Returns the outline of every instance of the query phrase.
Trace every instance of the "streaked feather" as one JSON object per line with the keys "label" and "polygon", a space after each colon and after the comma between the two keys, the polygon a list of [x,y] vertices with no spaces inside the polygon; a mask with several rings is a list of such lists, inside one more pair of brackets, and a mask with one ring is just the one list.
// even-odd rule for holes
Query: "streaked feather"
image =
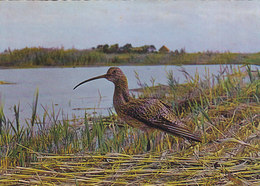
{"label": "streaked feather", "polygon": [[[201,139],[197,136],[193,134],[187,129],[184,127],[185,125],[179,121],[177,121],[171,109],[165,106],[165,103],[157,99],[151,99],[147,98],[149,99],[133,99],[126,103],[128,104],[121,105],[120,108],[116,109],[119,116],[122,114],[123,115],[129,116],[129,119],[132,118],[141,122],[149,127],[156,128],[174,135],[183,137],[196,141],[201,142]],[[126,119],[126,122],[131,124],[132,121],[128,120],[128,122]]]}

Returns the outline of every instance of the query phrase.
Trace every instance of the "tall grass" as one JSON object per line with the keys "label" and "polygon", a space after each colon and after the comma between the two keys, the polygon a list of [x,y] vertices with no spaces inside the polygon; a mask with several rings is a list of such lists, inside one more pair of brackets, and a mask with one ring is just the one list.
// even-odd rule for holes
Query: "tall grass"
{"label": "tall grass", "polygon": [[[213,77],[209,76],[201,78],[198,74],[192,78],[186,71],[187,79],[186,84],[179,84],[170,71],[168,74],[169,86],[165,87],[155,85],[151,87],[143,86],[142,97],[148,97],[154,95],[173,106],[173,110],[176,114],[176,119],[183,121],[193,132],[201,134],[203,143],[192,143],[184,139],[157,131],[148,136],[152,143],[151,151],[147,152],[148,138],[141,131],[132,128],[117,119],[116,115],[112,114],[107,117],[98,117],[90,118],[86,113],[81,120],[70,120],[64,115],[62,120],[57,120],[59,112],[45,113],[40,119],[37,115],[38,93],[36,91],[32,109],[32,117],[27,122],[27,127],[21,126],[19,104],[14,107],[15,118],[13,122],[6,118],[1,106],[0,113],[0,147],[1,169],[4,176],[0,179],[0,183],[7,183],[11,181],[16,184],[20,183],[41,184],[66,183],[77,184],[110,184],[114,183],[123,184],[131,183],[154,184],[162,183],[183,185],[202,184],[259,184],[260,149],[259,130],[260,115],[259,96],[260,72],[254,72],[248,67],[244,71],[239,68],[227,69],[221,76]],[[47,118],[51,121],[51,125],[46,124]]]}

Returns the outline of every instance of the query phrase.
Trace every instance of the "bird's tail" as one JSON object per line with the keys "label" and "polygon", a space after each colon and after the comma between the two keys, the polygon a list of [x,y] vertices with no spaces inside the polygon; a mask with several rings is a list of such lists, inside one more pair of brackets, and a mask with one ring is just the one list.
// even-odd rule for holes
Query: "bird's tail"
{"label": "bird's tail", "polygon": [[194,134],[193,134],[187,129],[183,127],[176,125],[163,124],[162,126],[162,130],[163,130],[171,134],[182,137],[189,139],[194,141],[201,142],[201,138],[198,136]]}

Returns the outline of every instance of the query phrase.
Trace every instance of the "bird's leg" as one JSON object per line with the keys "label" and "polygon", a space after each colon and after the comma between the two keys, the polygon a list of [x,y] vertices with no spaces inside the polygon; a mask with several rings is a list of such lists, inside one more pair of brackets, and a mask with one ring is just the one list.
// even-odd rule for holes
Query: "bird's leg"
{"label": "bird's leg", "polygon": [[149,134],[150,133],[146,132],[147,140],[147,151],[150,151],[151,149],[151,145],[150,141]]}
{"label": "bird's leg", "polygon": [[151,146],[149,138],[148,137],[147,150],[148,151],[150,151],[151,150]]}

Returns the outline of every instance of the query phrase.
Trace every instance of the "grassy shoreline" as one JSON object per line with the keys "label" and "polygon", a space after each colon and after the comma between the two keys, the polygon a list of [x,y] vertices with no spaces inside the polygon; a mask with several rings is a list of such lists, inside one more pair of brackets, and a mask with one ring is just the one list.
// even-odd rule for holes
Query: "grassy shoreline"
{"label": "grassy shoreline", "polygon": [[16,84],[14,83],[13,83],[5,81],[0,81],[0,85],[12,84]]}
{"label": "grassy shoreline", "polygon": [[233,64],[241,64],[260,65],[260,53],[234,53],[226,52],[222,53],[209,51],[203,52],[191,53],[181,52],[183,53],[170,52],[162,53],[158,52],[142,53],[133,53],[129,52],[123,53],[105,53],[99,50],[84,50],[70,49],[66,50],[62,48],[40,48],[26,48],[18,50],[10,50],[0,54],[0,68],[25,68],[48,67],[72,67],[95,66],[112,66],[135,65],[188,65]]}
{"label": "grassy shoreline", "polygon": [[168,77],[168,87],[163,89],[156,87],[140,87],[143,89],[141,97],[156,97],[163,100],[172,105],[177,119],[181,120],[196,133],[202,134],[203,143],[191,143],[187,140],[156,131],[149,136],[152,142],[151,152],[147,152],[146,148],[147,142],[147,136],[140,131],[132,128],[119,121],[116,115],[112,114],[108,117],[92,117],[76,118],[69,121],[66,117],[58,121],[55,113],[45,113],[42,119],[36,114],[38,98],[37,92],[33,102],[32,116],[27,122],[28,128],[23,128],[20,124],[19,113],[19,106],[14,106],[15,120],[11,121],[7,119],[0,108],[0,184],[12,183],[17,184],[88,184],[92,185],[99,184],[168,184],[189,185],[206,184],[221,185],[226,184],[247,185],[260,183],[259,171],[260,165],[260,117],[259,113],[260,107],[259,101],[260,95],[260,71],[253,74],[249,66],[244,72],[239,68],[233,68],[233,71],[224,76],[219,76],[213,81],[208,77],[201,79],[199,74],[188,78],[186,84],[178,84],[169,72]]}

